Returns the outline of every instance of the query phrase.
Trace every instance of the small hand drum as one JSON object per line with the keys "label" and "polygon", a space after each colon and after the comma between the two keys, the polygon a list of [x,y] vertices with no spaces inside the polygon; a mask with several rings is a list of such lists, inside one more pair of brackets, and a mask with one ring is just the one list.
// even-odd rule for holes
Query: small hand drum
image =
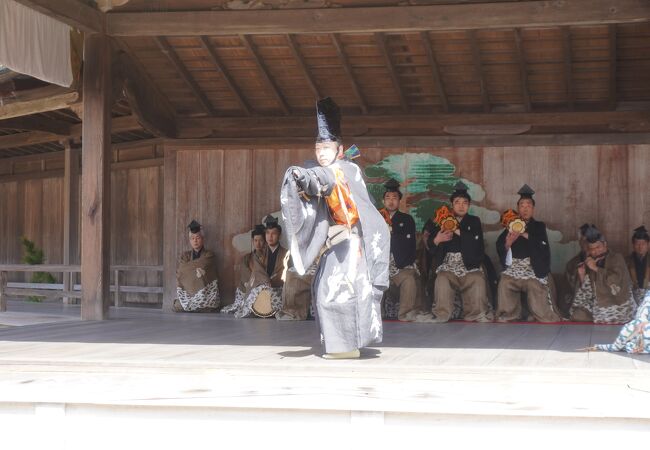
{"label": "small hand drum", "polygon": [[459,224],[456,218],[452,216],[450,216],[443,219],[442,220],[440,224],[441,231],[452,231],[452,232],[458,229],[459,228]]}
{"label": "small hand drum", "polygon": [[263,289],[257,296],[252,306],[252,310],[255,315],[262,318],[267,318],[273,316],[275,313],[272,306],[271,297],[271,291],[267,289]]}
{"label": "small hand drum", "polygon": [[526,228],[526,223],[521,219],[518,218],[513,220],[508,224],[508,227],[509,231],[521,234],[525,232]]}

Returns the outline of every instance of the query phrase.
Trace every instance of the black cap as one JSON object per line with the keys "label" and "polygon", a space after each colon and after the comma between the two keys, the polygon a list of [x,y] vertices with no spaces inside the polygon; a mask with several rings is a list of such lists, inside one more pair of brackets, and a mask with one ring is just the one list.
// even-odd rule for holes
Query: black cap
{"label": "black cap", "polygon": [[401,186],[399,182],[393,178],[392,178],[387,181],[384,184],[385,189],[385,193],[391,192],[395,192],[398,193],[400,199],[401,199],[403,194],[401,192],[399,188]]}
{"label": "black cap", "polygon": [[202,227],[196,220],[192,220],[188,227],[191,233],[193,234],[197,233],[201,231]]}
{"label": "black cap", "polygon": [[269,215],[265,216],[262,222],[264,225],[266,230],[272,229],[276,229],[280,230],[281,233],[282,229],[277,218],[269,214]]}
{"label": "black cap", "polygon": [[587,223],[585,223],[579,227],[579,237],[585,237],[586,230],[588,229],[590,225]]}
{"label": "black cap", "polygon": [[318,128],[317,133],[316,142],[330,142],[340,140],[341,136],[341,128],[340,124],[341,120],[340,108],[330,97],[317,101],[317,124]]}
{"label": "black cap", "polygon": [[266,229],[264,225],[260,224],[256,224],[254,227],[254,228],[251,233],[251,238],[253,238],[256,236],[263,236],[265,235],[265,231]]}
{"label": "black cap", "polygon": [[594,224],[590,224],[585,230],[584,232],[584,236],[588,243],[594,243],[600,241],[605,241],[605,239],[601,232],[600,232]]}
{"label": "black cap", "polygon": [[519,190],[517,193],[520,195],[520,199],[523,198],[528,198],[532,199],[535,192],[531,187],[526,184],[524,184]]}
{"label": "black cap", "polygon": [[645,227],[646,226],[641,225],[633,230],[634,231],[633,235],[632,240],[643,240],[650,241],[650,235]]}
{"label": "black cap", "polygon": [[460,197],[465,198],[469,201],[471,201],[471,198],[468,192],[468,186],[463,183],[462,181],[458,181],[454,187],[454,191],[452,193],[450,197],[450,202],[451,200],[452,204],[455,199]]}

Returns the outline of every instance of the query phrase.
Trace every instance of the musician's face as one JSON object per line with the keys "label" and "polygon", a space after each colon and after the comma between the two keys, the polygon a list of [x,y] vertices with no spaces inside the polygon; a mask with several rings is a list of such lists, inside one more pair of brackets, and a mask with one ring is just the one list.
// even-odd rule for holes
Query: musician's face
{"label": "musician's face", "polygon": [[642,257],[646,255],[647,255],[650,246],[649,242],[643,239],[635,239],[633,243],[634,252],[638,255]]}
{"label": "musician's face", "polygon": [[588,244],[588,255],[593,258],[597,258],[601,256],[607,252],[607,244],[606,242],[596,241],[598,242]]}
{"label": "musician's face", "polygon": [[520,199],[517,204],[518,210],[518,214],[523,220],[527,220],[533,217],[534,211],[534,207],[532,199]]}
{"label": "musician's face", "polygon": [[276,228],[266,229],[266,236],[265,234],[266,242],[267,244],[272,247],[278,245],[278,244],[280,237],[280,232],[281,231]]}
{"label": "musician's face", "polygon": [[261,251],[264,247],[266,244],[265,237],[261,235],[255,235],[253,238],[253,247],[255,251]]}
{"label": "musician's face", "polygon": [[193,233],[192,235],[191,233],[189,240],[190,240],[190,244],[193,250],[196,251],[200,250],[203,246],[204,240],[203,236],[199,233]]}
{"label": "musician's face", "polygon": [[399,206],[400,201],[398,192],[386,192],[384,195],[383,202],[386,209],[390,212],[398,211]]}
{"label": "musician's face", "polygon": [[456,197],[452,204],[452,208],[455,215],[459,217],[463,217],[467,214],[469,209],[470,203],[466,198],[460,197]]}
{"label": "musician's face", "polygon": [[343,147],[336,142],[320,142],[315,144],[315,152],[316,158],[318,162],[321,166],[328,166],[332,164],[337,158],[339,152],[343,150]]}

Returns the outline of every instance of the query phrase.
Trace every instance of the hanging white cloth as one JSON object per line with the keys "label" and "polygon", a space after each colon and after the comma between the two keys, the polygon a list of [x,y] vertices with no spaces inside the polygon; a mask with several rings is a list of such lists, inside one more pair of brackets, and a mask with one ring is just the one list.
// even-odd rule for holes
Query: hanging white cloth
{"label": "hanging white cloth", "polygon": [[71,64],[70,35],[71,28],[67,25],[15,2],[11,0],[0,0],[0,64],[16,72],[28,75],[50,83],[68,87],[73,83],[73,77]]}

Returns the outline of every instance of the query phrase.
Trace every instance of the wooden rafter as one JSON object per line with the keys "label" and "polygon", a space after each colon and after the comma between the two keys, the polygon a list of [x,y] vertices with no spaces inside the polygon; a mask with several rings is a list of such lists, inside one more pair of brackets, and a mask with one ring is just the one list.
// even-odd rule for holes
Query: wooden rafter
{"label": "wooden rafter", "polygon": [[273,94],[285,115],[290,114],[290,109],[285,99],[280,90],[269,74],[269,71],[259,54],[255,45],[250,36],[246,35],[240,35],[240,38],[245,47],[251,55],[263,79]]}
{"label": "wooden rafter", "polygon": [[573,110],[575,106],[575,96],[573,87],[572,64],[571,32],[569,26],[561,27],[563,51],[564,63],[564,74],[566,90],[567,105],[569,110]]}
{"label": "wooden rafter", "polygon": [[616,25],[609,25],[609,50],[610,48],[609,57],[609,109],[616,109],[617,103],[617,32]]}
{"label": "wooden rafter", "polygon": [[54,134],[62,136],[67,136],[70,132],[73,124],[66,122],[44,117],[32,116],[25,116],[17,118],[13,118],[5,120],[0,120],[0,129],[13,129],[29,131],[40,131]]}
{"label": "wooden rafter", "polygon": [[320,99],[322,97],[320,92],[308,68],[302,55],[299,50],[299,46],[296,41],[295,36],[291,34],[287,34],[286,36],[289,47],[296,60],[298,66],[302,71],[309,86],[316,99]]}
{"label": "wooden rafter", "polygon": [[105,27],[105,16],[100,11],[89,6],[83,2],[76,0],[14,0],[19,3],[41,13],[85,32],[103,32]]}
{"label": "wooden rafter", "polygon": [[408,103],[404,95],[398,75],[389,52],[385,34],[381,33],[375,33],[375,38],[379,50],[384,60],[384,62],[388,71],[399,99],[401,107],[403,111],[408,111],[409,108]]}
{"label": "wooden rafter", "polygon": [[344,70],[351,84],[358,101],[361,109],[364,114],[368,114],[368,107],[365,99],[355,77],[350,64],[341,44],[339,35],[335,34],[331,34],[331,39]]}
{"label": "wooden rafter", "polygon": [[428,60],[429,66],[431,67],[434,84],[440,100],[443,112],[447,113],[449,110],[449,105],[442,78],[440,73],[440,69],[435,56],[428,32],[421,32],[421,38]]}
{"label": "wooden rafter", "polygon": [[155,40],[160,49],[167,57],[182,78],[191,90],[201,105],[205,112],[211,115],[216,115],[216,112],[213,107],[183,63],[165,37],[156,37]]}
{"label": "wooden rafter", "polygon": [[77,91],[61,90],[56,89],[59,91],[39,98],[9,102],[0,106],[0,119],[4,119],[23,116],[71,107],[72,105],[79,104],[80,95]]}
{"label": "wooden rafter", "polygon": [[514,30],[515,48],[516,52],[515,56],[519,67],[521,83],[521,89],[524,105],[526,112],[531,111],[532,107],[528,87],[528,75],[524,51],[523,48],[523,42],[520,29],[516,28]]}
{"label": "wooden rafter", "polygon": [[203,48],[207,53],[210,60],[215,66],[221,74],[229,88],[235,97],[240,106],[245,112],[247,115],[251,115],[253,111],[234,80],[230,75],[226,67],[206,36],[202,36],[199,38]]}
{"label": "wooden rafter", "polygon": [[393,32],[435,30],[486,29],[525,27],[543,27],[567,25],[594,25],[599,24],[644,22],[648,20],[649,6],[645,0],[570,0],[556,1],[539,0],[535,1],[491,3],[447,4],[412,6],[267,10],[225,11],[201,11],[122,13],[114,12],[107,15],[107,31],[110,36],[173,36],[315,33],[372,32]]}
{"label": "wooden rafter", "polygon": [[483,66],[481,60],[480,51],[477,40],[475,30],[470,30],[468,33],[468,37],[470,42],[473,64],[477,75],[479,79],[480,89],[480,93],[484,112],[490,112],[491,108],[487,88]]}

